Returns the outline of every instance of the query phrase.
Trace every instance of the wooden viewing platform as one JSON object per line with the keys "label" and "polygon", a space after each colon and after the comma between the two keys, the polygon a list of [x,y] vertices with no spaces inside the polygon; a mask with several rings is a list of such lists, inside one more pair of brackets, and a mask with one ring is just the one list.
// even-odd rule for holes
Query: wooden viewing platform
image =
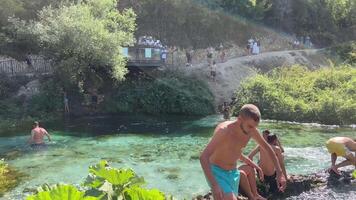
{"label": "wooden viewing platform", "polygon": [[[162,53],[165,53],[167,57],[169,52],[165,52],[164,49],[155,47],[133,47],[123,47],[123,55],[128,59],[126,66],[129,67],[135,67],[154,68],[162,66],[166,64],[162,59]],[[46,60],[42,58],[35,58],[31,59],[31,65],[27,64],[26,61],[20,61],[13,59],[8,59],[0,60],[0,74],[5,74],[11,76],[17,76],[39,74],[49,74],[53,73],[53,69],[51,65],[50,61]]]}
{"label": "wooden viewing platform", "polygon": [[161,58],[162,53],[166,53],[166,59],[168,55],[168,52],[165,52],[164,49],[156,47],[140,46],[135,46],[133,47],[123,47],[123,55],[128,59],[127,66],[128,67],[159,67],[166,64],[165,63]]}

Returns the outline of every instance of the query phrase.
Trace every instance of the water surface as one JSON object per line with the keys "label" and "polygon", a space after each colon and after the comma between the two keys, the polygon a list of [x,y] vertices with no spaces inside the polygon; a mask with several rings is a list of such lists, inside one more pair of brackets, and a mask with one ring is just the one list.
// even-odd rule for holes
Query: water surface
{"label": "water surface", "polygon": [[[145,178],[148,188],[157,188],[180,199],[186,198],[190,199],[195,195],[205,193],[208,189],[198,158],[200,153],[207,143],[213,132],[215,125],[221,121],[221,116],[209,116],[204,118],[170,117],[149,118],[140,116],[108,116],[104,117],[89,117],[78,119],[72,119],[61,122],[53,122],[44,124],[50,131],[54,142],[49,144],[48,150],[34,152],[25,145],[28,135],[28,131],[20,131],[12,132],[11,136],[7,133],[0,137],[0,155],[6,155],[9,163],[28,176],[17,188],[5,195],[2,199],[23,199],[25,190],[35,188],[44,183],[70,183],[78,185],[83,182],[88,172],[88,166],[97,163],[102,159],[108,160],[112,166],[133,168],[139,175]],[[269,121],[263,121],[260,125],[260,130],[269,129],[280,137],[282,143],[285,147],[285,159],[287,172],[293,174],[307,174],[327,168],[330,164],[330,156],[323,145],[327,139],[334,136],[345,136],[356,137],[355,129],[350,127],[324,126],[316,124],[304,124]],[[345,199],[356,196],[355,190],[325,191],[331,193],[326,199]],[[245,150],[246,154],[255,146],[251,141]],[[309,199],[302,195],[294,199]],[[313,193],[308,194],[313,199]]]}

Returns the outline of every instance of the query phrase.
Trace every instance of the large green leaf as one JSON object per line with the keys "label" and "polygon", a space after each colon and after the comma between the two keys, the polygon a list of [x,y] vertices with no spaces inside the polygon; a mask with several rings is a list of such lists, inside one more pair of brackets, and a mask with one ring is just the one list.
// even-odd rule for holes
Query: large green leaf
{"label": "large green leaf", "polygon": [[27,197],[27,200],[98,200],[98,198],[87,196],[86,197],[84,192],[80,191],[75,187],[71,185],[56,185],[52,187],[50,187],[46,186],[42,188],[43,190],[38,193],[38,194]]}
{"label": "large green leaf", "polygon": [[138,187],[132,187],[125,189],[124,193],[125,199],[126,200],[164,200],[165,198],[164,194],[158,190],[156,189],[154,189],[150,190]]}
{"label": "large green leaf", "polygon": [[96,177],[87,178],[85,185],[88,186],[96,188],[100,187],[104,184],[105,180],[112,184],[114,186],[124,187],[130,185],[134,184],[137,185],[141,185],[145,182],[142,178],[138,178],[134,171],[131,169],[120,169],[110,168],[108,165],[107,161],[101,161],[99,164],[95,165],[89,167],[89,172],[90,174],[95,176]]}

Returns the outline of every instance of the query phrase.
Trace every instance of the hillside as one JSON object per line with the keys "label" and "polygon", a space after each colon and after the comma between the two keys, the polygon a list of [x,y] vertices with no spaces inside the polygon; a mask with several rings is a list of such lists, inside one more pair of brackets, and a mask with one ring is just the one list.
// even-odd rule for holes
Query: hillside
{"label": "hillside", "polygon": [[182,67],[178,69],[187,74],[194,74],[201,79],[208,83],[209,86],[215,97],[216,107],[226,101],[230,101],[233,94],[243,80],[256,74],[257,71],[266,72],[277,66],[287,66],[295,64],[299,64],[307,66],[312,69],[314,69],[328,65],[328,59],[324,54],[322,50],[311,49],[307,50],[301,50],[279,51],[262,53],[258,55],[244,56],[231,59],[226,62],[217,64],[217,68],[216,83],[210,77],[210,70],[208,67],[207,63],[196,64],[191,67]]}

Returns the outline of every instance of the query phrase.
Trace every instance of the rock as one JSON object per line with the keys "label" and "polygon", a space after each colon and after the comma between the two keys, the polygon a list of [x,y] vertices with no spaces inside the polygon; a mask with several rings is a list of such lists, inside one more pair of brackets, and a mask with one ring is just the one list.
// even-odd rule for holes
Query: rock
{"label": "rock", "polygon": [[21,86],[18,92],[17,91],[17,96],[25,96],[26,98],[30,98],[35,95],[38,94],[39,94],[40,83],[38,79],[31,81],[30,82],[25,85],[27,86]]}
{"label": "rock", "polygon": [[[348,171],[342,171],[340,176],[334,173],[330,173],[322,171],[308,175],[292,175],[287,183],[287,187],[284,193],[270,194],[268,191],[268,187],[262,183],[258,182],[257,185],[260,194],[268,199],[285,199],[292,196],[298,196],[303,193],[310,190],[319,188],[322,190],[325,188],[340,188],[345,187],[348,185],[356,183],[356,179],[352,178],[351,174],[352,170]],[[210,192],[204,196],[200,195],[192,199],[194,200],[213,200],[211,192]],[[248,199],[245,197],[239,195],[238,199],[243,200]]]}

